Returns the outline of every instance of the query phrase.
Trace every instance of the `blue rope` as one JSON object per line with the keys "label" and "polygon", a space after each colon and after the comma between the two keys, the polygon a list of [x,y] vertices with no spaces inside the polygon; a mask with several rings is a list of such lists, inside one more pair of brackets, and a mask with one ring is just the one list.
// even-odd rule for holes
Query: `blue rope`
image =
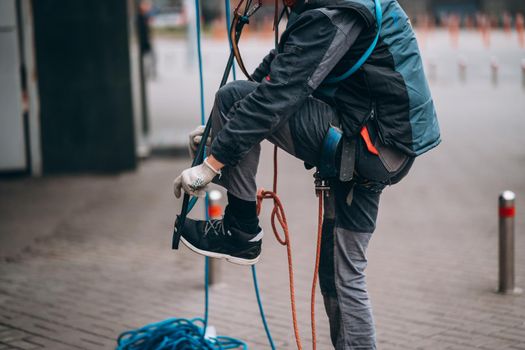
{"label": "blue rope", "polygon": [[157,323],[153,323],[138,329],[122,333],[118,338],[116,350],[201,350],[219,350],[238,349],[247,350],[247,344],[239,340],[228,337],[220,336],[213,338],[205,338],[204,320],[199,318],[187,319],[172,318]]}
{"label": "blue rope", "polygon": [[195,0],[196,22],[197,49],[198,53],[199,76],[200,88],[200,94],[201,116],[201,124],[204,125],[206,121],[205,114],[204,86],[203,77],[203,67],[201,45],[201,34],[200,11],[200,4],[199,0]]}
{"label": "blue rope", "polygon": [[256,269],[255,265],[252,265],[252,272],[253,282],[260,314],[263,324],[269,343],[272,350],[275,350],[275,347],[272,336],[267,323],[261,299],[259,290],[257,277],[256,273]]}
{"label": "blue rope", "polygon": [[[200,96],[201,112],[201,124],[203,125],[206,123],[205,108],[204,86],[203,77],[202,48],[201,50],[201,34],[200,11],[200,0],[195,0],[195,4],[197,35],[196,34],[199,65]],[[204,319],[204,333],[208,325],[209,313],[209,258],[205,256],[205,296]],[[205,214],[207,220],[208,218],[208,198],[206,195],[205,206]],[[196,203],[197,199],[192,203]],[[205,154],[207,149],[204,149]]]}

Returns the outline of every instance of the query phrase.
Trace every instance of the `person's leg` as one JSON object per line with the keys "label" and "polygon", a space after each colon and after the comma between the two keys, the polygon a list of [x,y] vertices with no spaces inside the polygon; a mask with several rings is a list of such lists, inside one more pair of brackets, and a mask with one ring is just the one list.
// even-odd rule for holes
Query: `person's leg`
{"label": "person's leg", "polygon": [[[317,160],[324,137],[330,125],[331,121],[335,119],[335,111],[328,105],[314,98],[309,98],[300,110],[289,120],[278,126],[273,134],[269,136],[268,140],[287,152],[313,165],[317,164]],[[241,219],[254,221],[255,213],[255,205],[257,186],[255,181],[260,155],[260,145],[256,145],[236,167],[225,167],[222,171],[222,177],[215,179],[216,183],[226,188],[228,192],[228,202],[227,213],[236,215]],[[212,139],[220,131],[234,113],[229,113],[237,107],[237,103],[257,87],[257,83],[246,81],[235,81],[226,85],[217,92],[212,114]]]}
{"label": "person's leg", "polygon": [[[222,176],[213,181],[227,189],[228,204],[225,211],[225,217],[229,223],[236,226],[246,233],[256,235],[260,232],[259,223],[256,210],[256,196],[257,186],[255,181],[257,172],[260,154],[260,145],[256,145],[236,167],[226,167],[222,169]],[[229,120],[231,111],[237,109],[237,102],[241,100],[254,90],[258,84],[250,81],[235,81],[229,83],[223,87],[216,93],[216,97],[212,112],[212,140]]]}
{"label": "person's leg", "polygon": [[[375,340],[375,328],[365,280],[365,270],[367,265],[366,250],[374,229],[378,208],[380,193],[352,183],[343,183],[337,182],[332,184],[331,196],[327,198],[325,209],[325,219],[323,230],[322,253],[320,271],[320,282],[326,310],[330,321],[331,338],[334,346],[337,350],[376,349]],[[351,203],[347,202],[351,191],[353,197]]]}
{"label": "person's leg", "polygon": [[408,172],[414,160],[408,157],[394,172],[388,171],[379,157],[368,152],[363,141],[359,138],[357,147],[356,164],[356,178],[350,183],[333,182],[330,196],[325,199],[325,206],[320,269],[320,282],[326,310],[329,318],[332,343],[337,350],[376,349],[375,329],[371,306],[366,286],[365,271],[367,264],[366,251],[370,240],[375,229],[381,191],[388,185],[398,183]]}
{"label": "person's leg", "polygon": [[[261,241],[263,233],[259,226],[255,208],[256,192],[257,188],[255,180],[260,154],[260,145],[256,145],[236,167],[224,167],[222,177],[216,181],[228,190],[228,205],[222,220],[207,221],[186,219],[181,236],[181,241],[191,249],[200,254],[218,258],[225,258],[230,261],[241,264],[253,264],[258,261],[261,249]],[[298,112],[287,121],[283,122],[267,139],[273,143],[310,164],[316,165],[318,160],[325,135],[336,115],[335,110],[326,104],[313,98],[309,98]],[[212,137],[218,134],[230,118],[235,118],[235,109],[240,101],[257,87],[256,83],[240,81],[228,84],[218,91],[212,114]]]}
{"label": "person's leg", "polygon": [[[257,186],[255,180],[257,172],[260,154],[260,145],[256,145],[252,149],[238,165],[234,167],[223,167],[221,178],[216,178],[214,182],[226,188],[229,194],[241,200],[251,202],[256,200]],[[217,91],[211,117],[212,119],[212,140],[229,120],[232,114],[231,111],[237,108],[236,103],[241,100],[257,88],[258,83],[247,81],[235,81],[227,84]]]}
{"label": "person's leg", "polygon": [[[223,219],[205,220],[194,220],[186,217],[181,233],[181,241],[190,249],[200,254],[215,258],[224,258],[233,263],[245,265],[255,264],[260,256],[263,232],[259,225],[256,209],[256,186],[255,179],[259,160],[260,146],[256,145],[236,167],[225,167],[222,171],[222,176],[213,181],[227,189],[228,202]],[[257,87],[256,83],[244,81],[238,81],[227,84],[217,92],[211,116],[212,128],[212,139],[223,127],[234,113],[228,113],[237,107],[237,103]]]}

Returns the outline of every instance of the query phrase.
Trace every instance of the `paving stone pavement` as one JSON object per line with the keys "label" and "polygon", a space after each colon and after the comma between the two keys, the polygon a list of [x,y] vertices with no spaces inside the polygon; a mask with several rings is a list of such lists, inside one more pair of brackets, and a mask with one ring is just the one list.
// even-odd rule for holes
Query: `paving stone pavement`
{"label": "paving stone pavement", "polygon": [[[385,191],[382,201],[378,227],[369,250],[368,280],[377,323],[379,349],[448,349],[525,350],[525,296],[502,296],[494,292],[497,282],[497,196],[501,190],[513,189],[518,195],[516,253],[517,284],[525,288],[525,153],[522,133],[525,129],[525,100],[519,86],[501,86],[497,89],[481,85],[455,86],[437,84],[434,91],[443,131],[443,143],[437,150],[417,160],[411,175],[402,183]],[[188,164],[188,159],[160,159],[144,160],[137,172],[114,175],[55,176],[38,179],[2,179],[0,187],[0,349],[113,349],[119,332],[170,317],[197,317],[203,313],[203,259],[184,248],[175,252],[170,249],[173,219],[181,204],[173,198],[171,187],[173,177]],[[313,193],[311,173],[303,171],[301,163],[281,153],[280,187],[292,235],[298,308],[303,344],[309,349],[309,297],[313,266],[316,221],[316,199]],[[249,269],[224,263],[222,267],[222,283],[211,290],[211,324],[222,334],[246,340],[252,349],[268,349],[256,304]],[[295,349],[289,307],[285,250],[268,235],[258,271],[267,316],[278,349]],[[327,321],[318,295],[319,349],[330,349]],[[267,188],[271,186],[271,150],[266,144],[258,182]],[[269,203],[262,212],[264,229],[269,232]]]}

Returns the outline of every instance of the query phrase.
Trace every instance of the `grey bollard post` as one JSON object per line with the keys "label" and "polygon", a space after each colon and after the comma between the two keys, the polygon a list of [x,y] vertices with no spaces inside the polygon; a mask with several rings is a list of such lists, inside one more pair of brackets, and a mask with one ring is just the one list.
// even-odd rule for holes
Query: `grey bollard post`
{"label": "grey bollard post", "polygon": [[429,71],[428,76],[429,80],[433,82],[435,82],[437,79],[437,65],[435,61],[434,60],[430,60],[428,64]]}
{"label": "grey bollard post", "polygon": [[491,69],[491,78],[492,84],[495,88],[498,84],[499,80],[499,69],[500,67],[498,61],[496,57],[493,57],[492,56],[490,65]]}
{"label": "grey bollard post", "polygon": [[465,56],[460,56],[458,62],[458,66],[459,78],[462,83],[466,82],[467,78],[467,60]]}
{"label": "grey bollard post", "polygon": [[504,191],[499,198],[499,283],[498,292],[504,294],[520,294],[521,290],[515,286],[515,212],[515,194],[510,191]]}
{"label": "grey bollard post", "polygon": [[524,90],[525,88],[525,57],[523,60],[522,58],[521,64],[522,80],[522,86]]}
{"label": "grey bollard post", "polygon": [[[222,193],[217,190],[213,190],[208,193],[208,217],[210,220],[219,219],[222,217],[222,208],[220,204],[220,201],[222,197]],[[208,266],[209,270],[208,279],[209,285],[215,285],[220,283],[221,277],[221,263],[220,259],[209,258],[209,264]]]}

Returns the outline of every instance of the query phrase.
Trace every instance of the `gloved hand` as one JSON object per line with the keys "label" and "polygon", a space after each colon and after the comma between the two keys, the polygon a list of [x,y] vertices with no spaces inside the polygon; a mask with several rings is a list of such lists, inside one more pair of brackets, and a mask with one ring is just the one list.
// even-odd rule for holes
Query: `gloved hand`
{"label": "gloved hand", "polygon": [[202,197],[206,194],[207,185],[212,181],[214,177],[221,174],[221,172],[216,170],[208,163],[206,158],[202,164],[185,170],[174,180],[174,193],[175,197],[180,198],[183,188],[186,193],[193,196]]}
{"label": "gloved hand", "polygon": [[[202,126],[199,126],[189,134],[189,143],[188,147],[190,155],[193,159],[195,157],[195,153],[197,150],[202,140],[202,136],[204,132],[205,128],[205,126],[200,125]],[[210,146],[211,144],[211,137],[208,137],[206,144],[206,146]]]}

